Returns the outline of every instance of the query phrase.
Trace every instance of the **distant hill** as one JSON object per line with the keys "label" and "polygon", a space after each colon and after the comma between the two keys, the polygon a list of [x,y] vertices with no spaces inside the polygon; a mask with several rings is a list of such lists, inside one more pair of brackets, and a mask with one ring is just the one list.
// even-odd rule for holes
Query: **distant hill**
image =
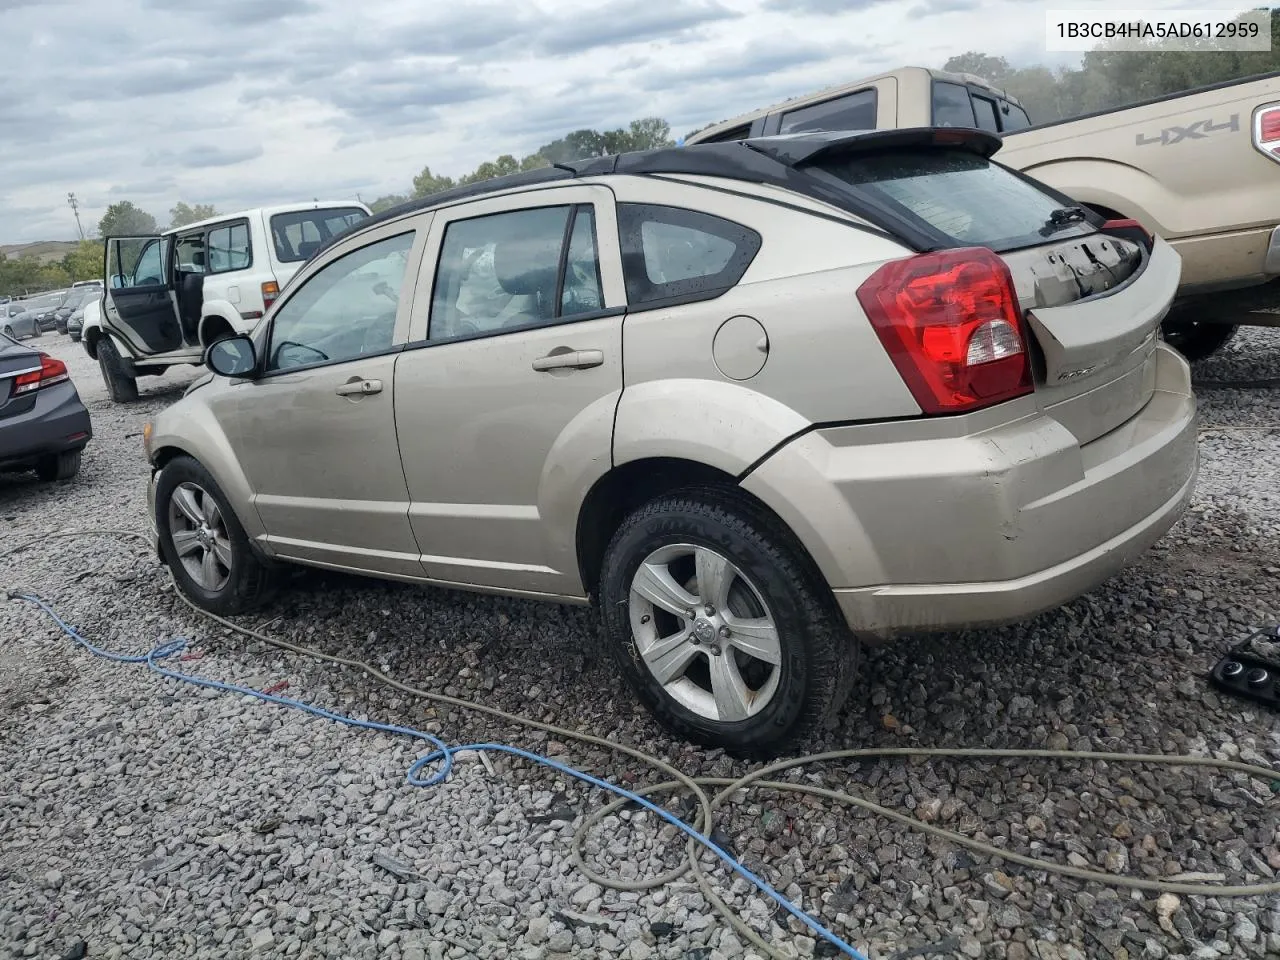
{"label": "distant hill", "polygon": [[43,264],[59,262],[77,246],[77,241],[40,241],[31,243],[0,245],[0,253],[7,258],[16,259],[25,256],[33,256]]}

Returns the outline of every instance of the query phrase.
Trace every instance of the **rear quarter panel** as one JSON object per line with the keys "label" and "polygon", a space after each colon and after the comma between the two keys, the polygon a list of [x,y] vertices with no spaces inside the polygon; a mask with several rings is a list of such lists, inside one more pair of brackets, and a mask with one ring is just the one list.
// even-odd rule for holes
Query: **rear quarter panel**
{"label": "rear quarter panel", "polygon": [[[920,411],[855,299],[857,287],[880,263],[909,253],[891,239],[761,201],[722,194],[679,183],[637,183],[621,177],[611,184],[619,202],[639,202],[692,208],[752,227],[762,235],[762,247],[736,287],[714,299],[629,313],[624,324],[625,389],[618,409],[614,445],[615,464],[654,456],[683,457],[738,475],[783,440],[815,423],[914,416]],[[722,372],[713,353],[717,334],[729,318],[752,317],[766,330],[763,368],[747,379],[733,379]]]}
{"label": "rear quarter panel", "polygon": [[1259,106],[1280,100],[1280,75],[1008,135],[996,160],[1034,177],[1081,202],[1105,208],[1139,220],[1172,243],[1184,257],[1183,286],[1222,282],[1237,278],[1262,277],[1267,231],[1280,222],[1280,166],[1252,147],[1253,114]]}

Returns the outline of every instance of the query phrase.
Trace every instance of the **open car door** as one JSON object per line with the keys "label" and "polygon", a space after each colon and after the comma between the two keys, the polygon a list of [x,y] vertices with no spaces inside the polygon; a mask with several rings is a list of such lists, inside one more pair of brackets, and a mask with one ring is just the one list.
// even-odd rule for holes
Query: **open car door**
{"label": "open car door", "polygon": [[170,260],[170,237],[110,237],[106,239],[105,262],[105,290],[102,325],[124,341],[137,356],[149,356],[178,350],[184,346],[180,323],[171,293]]}

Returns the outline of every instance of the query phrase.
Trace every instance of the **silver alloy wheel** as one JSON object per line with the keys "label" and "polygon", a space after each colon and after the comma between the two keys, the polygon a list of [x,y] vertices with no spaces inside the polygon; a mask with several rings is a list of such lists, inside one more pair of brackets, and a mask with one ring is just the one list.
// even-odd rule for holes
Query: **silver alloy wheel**
{"label": "silver alloy wheel", "polygon": [[781,644],[776,624],[759,591],[734,564],[713,549],[689,544],[675,544],[656,549],[641,563],[632,579],[629,607],[630,624],[640,655],[651,673],[673,699],[702,718],[722,722],[743,721],[763,710],[777,692],[781,669]]}
{"label": "silver alloy wheel", "polygon": [[215,499],[199,485],[192,482],[184,482],[175,488],[170,498],[168,507],[169,533],[177,557],[192,580],[202,588],[215,593],[225,587],[230,577],[232,566],[232,551],[226,524]]}

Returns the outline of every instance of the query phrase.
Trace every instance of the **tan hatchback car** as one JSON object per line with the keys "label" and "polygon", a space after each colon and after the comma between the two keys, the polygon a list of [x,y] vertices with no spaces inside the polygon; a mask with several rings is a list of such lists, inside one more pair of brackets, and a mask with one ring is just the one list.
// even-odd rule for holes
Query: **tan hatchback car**
{"label": "tan hatchback car", "polygon": [[921,130],[780,137],[594,159],[457,189],[374,216],[337,238],[301,269],[254,332],[210,347],[208,375],[146,430],[156,543],[182,590],[202,607],[227,615],[262,602],[280,561],[446,586],[599,606],[604,639],[633,690],[677,734],[746,754],[773,754],[804,737],[838,708],[852,680],[859,639],[1020,619],[1085,593],[1161,536],[1182,513],[1197,475],[1195,408],[1187,365],[1156,333],[1180,280],[1178,254],[1131,223],[1107,223],[991,160],[1000,140],[981,131]]}

